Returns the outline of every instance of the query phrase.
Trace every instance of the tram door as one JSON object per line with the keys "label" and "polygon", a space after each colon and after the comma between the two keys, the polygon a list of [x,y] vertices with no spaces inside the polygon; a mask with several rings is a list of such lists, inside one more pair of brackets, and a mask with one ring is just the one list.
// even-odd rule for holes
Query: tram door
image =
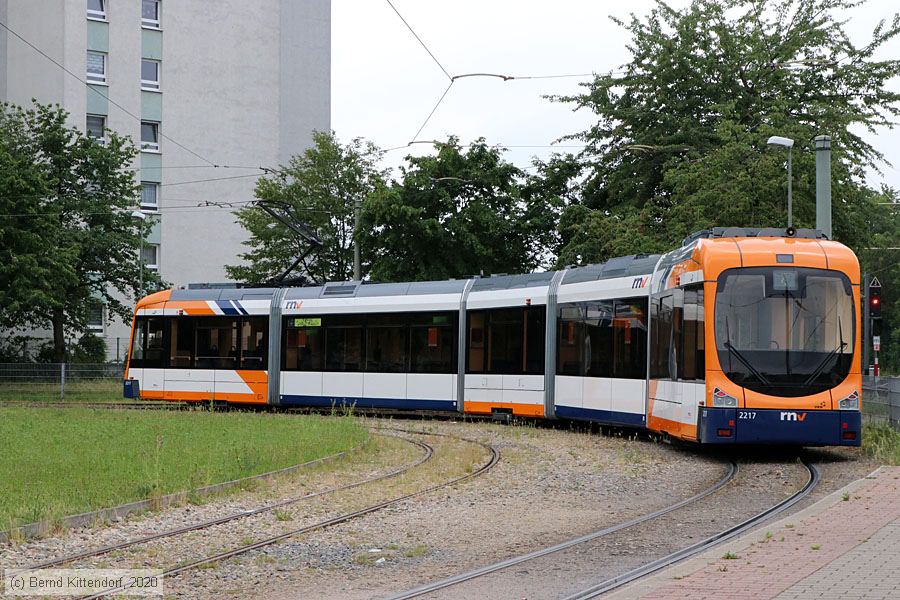
{"label": "tram door", "polygon": [[470,311],[468,315],[467,372],[465,383],[466,411],[486,413],[499,409],[527,416],[543,416],[544,386],[544,346],[546,309],[543,305]]}

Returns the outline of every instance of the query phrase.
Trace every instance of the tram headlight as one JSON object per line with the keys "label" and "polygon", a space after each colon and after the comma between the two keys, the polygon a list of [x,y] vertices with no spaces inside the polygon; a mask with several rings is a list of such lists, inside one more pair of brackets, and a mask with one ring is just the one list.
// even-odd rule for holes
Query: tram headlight
{"label": "tram headlight", "polygon": [[737,398],[726,393],[718,388],[715,388],[712,395],[712,403],[713,407],[730,408],[735,408],[738,406],[738,402]]}
{"label": "tram headlight", "polygon": [[844,410],[859,410],[859,400],[860,396],[858,391],[854,391],[854,392],[839,401],[839,409]]}

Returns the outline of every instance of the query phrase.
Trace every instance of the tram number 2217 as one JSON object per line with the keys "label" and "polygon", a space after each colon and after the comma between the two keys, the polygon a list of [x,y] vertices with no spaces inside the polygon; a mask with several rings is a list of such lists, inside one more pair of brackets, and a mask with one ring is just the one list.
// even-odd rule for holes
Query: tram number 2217
{"label": "tram number 2217", "polygon": [[739,411],[738,415],[738,419],[743,419],[752,420],[756,418],[757,414],[755,411]]}

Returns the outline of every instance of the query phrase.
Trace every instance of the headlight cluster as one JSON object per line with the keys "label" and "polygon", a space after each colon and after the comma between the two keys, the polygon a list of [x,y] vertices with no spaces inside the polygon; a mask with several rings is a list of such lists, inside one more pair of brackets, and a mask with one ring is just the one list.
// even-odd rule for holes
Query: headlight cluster
{"label": "headlight cluster", "polygon": [[844,410],[859,410],[859,405],[860,395],[858,390],[852,393],[839,401],[839,409]]}
{"label": "headlight cluster", "polygon": [[718,388],[715,388],[712,395],[712,403],[713,407],[730,408],[735,408],[738,406],[738,402],[737,398],[726,393]]}

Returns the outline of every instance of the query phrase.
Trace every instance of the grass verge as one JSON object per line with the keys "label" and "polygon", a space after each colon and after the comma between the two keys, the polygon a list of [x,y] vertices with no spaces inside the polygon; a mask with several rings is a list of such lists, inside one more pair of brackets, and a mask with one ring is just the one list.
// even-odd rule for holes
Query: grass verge
{"label": "grass verge", "polygon": [[868,455],[885,464],[894,465],[900,465],[900,432],[886,423],[871,423],[864,426],[862,441],[863,449]]}
{"label": "grass verge", "polygon": [[11,383],[5,382],[0,385],[0,404],[4,401],[11,401],[20,402],[24,401],[47,402],[65,401],[70,402],[124,402],[122,379],[90,379],[79,381],[66,382],[64,398],[61,394],[59,383]]}
{"label": "grass verge", "polygon": [[0,456],[0,531],[22,524],[89,511],[276,470],[346,450],[366,442],[369,432],[349,417],[332,417],[265,414],[71,409],[0,408],[0,440],[5,441]]}

